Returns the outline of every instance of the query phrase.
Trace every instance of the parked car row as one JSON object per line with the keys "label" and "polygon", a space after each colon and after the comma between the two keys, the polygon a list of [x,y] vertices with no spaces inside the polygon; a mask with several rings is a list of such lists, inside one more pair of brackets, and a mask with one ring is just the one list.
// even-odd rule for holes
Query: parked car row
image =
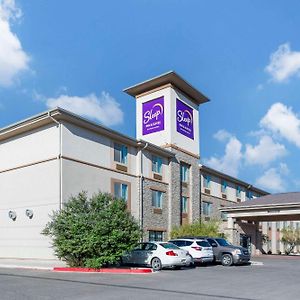
{"label": "parked car row", "polygon": [[220,262],[225,266],[229,266],[236,264],[248,263],[250,259],[250,254],[248,250],[242,247],[232,245],[223,238],[201,237],[180,237],[182,238],[173,239],[168,242],[144,242],[139,244],[136,248],[131,251],[126,253],[122,258],[122,263],[125,264],[145,266],[150,266],[155,271],[161,270],[162,268],[167,267],[180,268],[184,266],[189,266],[198,263],[202,264],[205,263]]}

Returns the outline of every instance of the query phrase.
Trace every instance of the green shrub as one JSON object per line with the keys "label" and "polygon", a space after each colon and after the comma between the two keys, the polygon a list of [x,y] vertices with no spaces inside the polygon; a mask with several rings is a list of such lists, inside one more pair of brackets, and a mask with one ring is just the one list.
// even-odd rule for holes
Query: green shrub
{"label": "green shrub", "polygon": [[125,251],[130,250],[137,244],[141,237],[141,231],[138,225],[126,208],[126,204],[123,200],[114,198],[108,194],[99,193],[88,199],[86,192],[82,192],[68,201],[60,211],[55,211],[50,217],[51,219],[42,232],[42,234],[51,237],[54,250],[57,257],[66,261],[69,266],[76,267],[87,267],[98,268],[116,263]]}
{"label": "green shrub", "polygon": [[220,237],[224,237],[224,234],[220,232],[219,228],[220,224],[220,220],[212,220],[203,222],[198,221],[191,224],[185,224],[176,228],[175,226],[171,232],[171,238],[175,238],[183,236],[203,236]]}

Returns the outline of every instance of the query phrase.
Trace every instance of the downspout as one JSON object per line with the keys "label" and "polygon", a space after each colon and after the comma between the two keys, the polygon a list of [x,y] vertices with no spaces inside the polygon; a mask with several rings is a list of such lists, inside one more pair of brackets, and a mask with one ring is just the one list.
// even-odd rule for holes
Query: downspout
{"label": "downspout", "polygon": [[54,118],[49,111],[48,113],[48,117],[55,123],[56,123],[59,129],[59,153],[57,157],[59,161],[59,208],[61,211],[62,207],[62,161],[61,157],[62,153],[62,130],[61,123]]}
{"label": "downspout", "polygon": [[144,150],[148,147],[148,143],[147,141],[144,147],[140,149],[140,180],[139,184],[140,196],[140,203],[139,207],[140,211],[139,210],[140,218],[140,226],[142,230],[143,228],[143,182],[144,178],[143,173],[143,150]]}

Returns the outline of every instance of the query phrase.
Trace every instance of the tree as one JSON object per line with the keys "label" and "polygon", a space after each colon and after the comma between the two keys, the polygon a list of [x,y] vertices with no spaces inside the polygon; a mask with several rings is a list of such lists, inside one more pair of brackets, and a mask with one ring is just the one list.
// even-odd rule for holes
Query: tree
{"label": "tree", "polygon": [[141,231],[138,225],[127,209],[125,201],[121,199],[115,199],[111,195],[100,193],[96,194],[89,199],[86,192],[81,192],[75,197],[71,197],[60,211],[54,211],[50,217],[51,219],[41,233],[51,237],[54,250],[57,257],[66,261],[69,266],[98,268],[115,263],[119,260],[124,251],[131,250],[141,238]]}
{"label": "tree", "polygon": [[198,221],[191,224],[185,224],[176,228],[175,226],[171,232],[171,238],[175,238],[183,236],[205,236],[220,237],[224,237],[224,234],[220,232],[219,228],[220,222],[219,220],[209,220],[211,221],[202,222]]}
{"label": "tree", "polygon": [[300,245],[300,231],[299,229],[295,229],[291,227],[286,227],[288,228],[284,228],[281,230],[282,236],[281,240],[285,245],[286,247],[285,252],[288,256],[291,253],[296,245]]}

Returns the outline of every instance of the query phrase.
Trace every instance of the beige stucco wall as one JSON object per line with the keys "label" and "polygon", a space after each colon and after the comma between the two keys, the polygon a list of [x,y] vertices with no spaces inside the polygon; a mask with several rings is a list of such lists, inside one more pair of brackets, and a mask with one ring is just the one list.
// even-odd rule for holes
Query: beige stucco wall
{"label": "beige stucco wall", "polygon": [[[0,202],[0,257],[44,258],[53,258],[48,238],[44,237],[40,233],[48,221],[48,215],[51,211],[59,208],[59,161],[57,157],[59,149],[59,128],[53,125],[36,130],[5,141],[0,144],[0,153],[1,157],[0,168],[0,191],[1,195]],[[15,221],[11,220],[7,215],[10,210],[16,212],[17,216]],[[26,209],[31,209],[34,214],[31,220],[25,214]],[[49,160],[36,164],[35,163],[43,160]]]}

